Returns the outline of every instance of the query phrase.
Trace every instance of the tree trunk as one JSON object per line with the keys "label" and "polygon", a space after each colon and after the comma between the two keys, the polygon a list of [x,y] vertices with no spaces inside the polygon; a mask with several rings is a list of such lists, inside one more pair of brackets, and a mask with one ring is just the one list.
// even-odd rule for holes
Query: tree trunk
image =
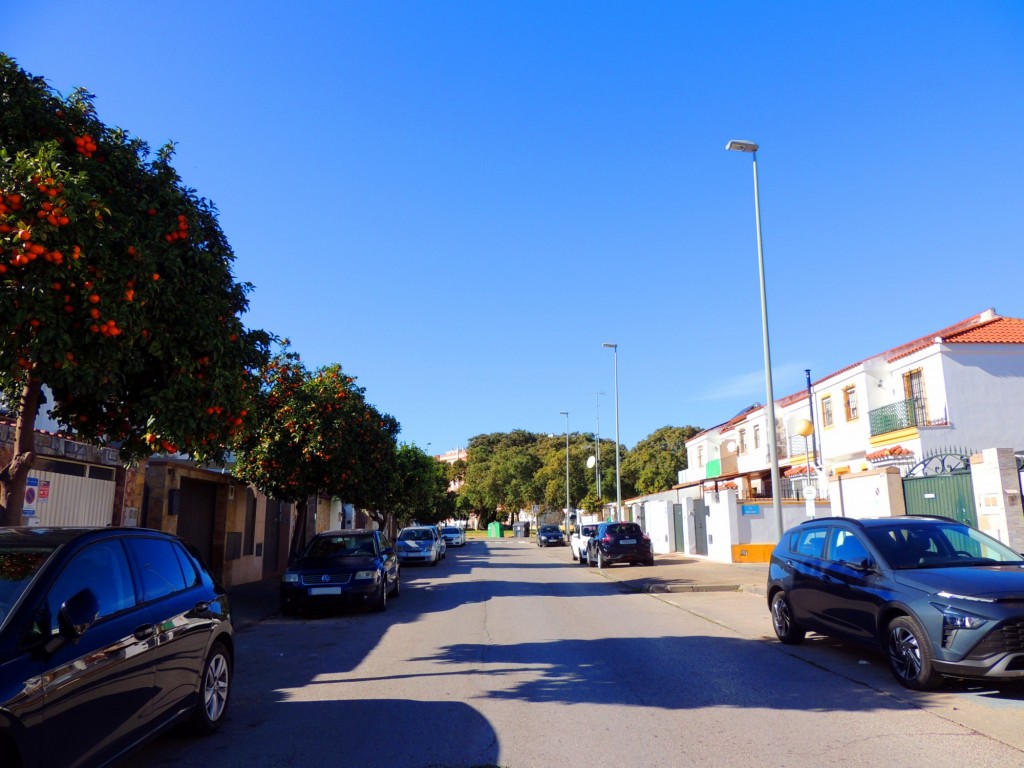
{"label": "tree trunk", "polygon": [[302,549],[306,542],[306,530],[307,520],[308,498],[304,498],[295,504],[296,508],[296,518],[291,540],[289,561],[296,556]]}
{"label": "tree trunk", "polygon": [[36,457],[34,450],[34,425],[40,404],[41,394],[41,382],[30,377],[23,388],[15,430],[15,440],[11,461],[0,470],[0,523],[5,526],[19,526],[23,524],[22,513],[27,477],[30,468]]}

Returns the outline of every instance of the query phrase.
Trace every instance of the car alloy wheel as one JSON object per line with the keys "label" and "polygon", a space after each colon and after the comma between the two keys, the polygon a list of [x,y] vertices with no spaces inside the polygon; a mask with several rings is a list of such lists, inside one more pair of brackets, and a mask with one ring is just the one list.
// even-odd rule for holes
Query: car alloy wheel
{"label": "car alloy wheel", "polygon": [[794,645],[803,641],[806,633],[793,619],[792,612],[786,593],[780,590],[773,596],[771,604],[771,614],[774,632],[782,643]]}
{"label": "car alloy wheel", "polygon": [[201,734],[208,734],[217,730],[223,721],[228,706],[231,687],[232,667],[229,652],[223,643],[218,641],[213,646],[204,666],[200,683],[200,697],[193,714],[192,729]]}
{"label": "car alloy wheel", "polygon": [[894,618],[887,630],[887,651],[891,671],[901,685],[914,690],[926,690],[938,687],[943,677],[934,670],[932,653],[924,632],[920,625],[912,616],[907,615]]}
{"label": "car alloy wheel", "polygon": [[388,589],[386,575],[382,579],[379,594],[376,598],[373,604],[373,611],[382,612],[386,610],[387,605]]}
{"label": "car alloy wheel", "polygon": [[607,564],[606,559],[604,555],[602,550],[598,549],[597,552],[597,568],[601,569],[605,568]]}

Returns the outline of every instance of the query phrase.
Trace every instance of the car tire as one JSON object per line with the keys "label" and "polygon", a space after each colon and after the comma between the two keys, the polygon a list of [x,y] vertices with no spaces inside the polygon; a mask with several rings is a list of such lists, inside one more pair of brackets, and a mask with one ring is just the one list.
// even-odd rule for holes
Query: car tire
{"label": "car tire", "polygon": [[793,611],[786,592],[779,590],[771,599],[771,615],[773,628],[778,639],[784,644],[793,645],[799,644],[805,639],[806,631],[793,619]]}
{"label": "car tire", "polygon": [[436,567],[439,563],[440,559],[439,555],[435,554],[431,561],[431,565],[432,567]]}
{"label": "car tire", "polygon": [[388,590],[386,576],[381,583],[381,587],[378,594],[372,604],[372,610],[376,612],[382,612],[386,610],[387,604]]}
{"label": "car tire", "polygon": [[913,616],[905,615],[897,617],[891,621],[886,630],[886,650],[890,669],[900,684],[912,690],[929,690],[939,687],[943,679],[942,675],[935,671],[933,664],[933,654],[925,631]]}
{"label": "car tire", "polygon": [[586,550],[580,548],[579,553],[579,564],[582,566],[588,566],[588,554]]}
{"label": "car tire", "polygon": [[602,550],[599,547],[597,550],[597,560],[596,565],[598,569],[604,569],[608,564]]}
{"label": "car tire", "polygon": [[587,563],[588,567],[593,567],[596,565],[595,558],[588,547],[587,556]]}
{"label": "car tire", "polygon": [[394,586],[391,592],[391,597],[396,598],[400,597],[400,588],[401,580],[400,569],[396,574]]}
{"label": "car tire", "polygon": [[576,550],[571,547],[570,548],[570,552],[571,560],[573,561],[577,561],[578,559]]}
{"label": "car tire", "polygon": [[230,697],[233,669],[231,654],[223,642],[217,641],[212,647],[203,667],[199,688],[199,698],[195,706],[190,724],[192,732],[202,735],[212,734],[221,726],[227,712]]}
{"label": "car tire", "polygon": [[282,602],[280,605],[280,614],[287,617],[294,616],[297,612],[297,608],[293,605],[286,603]]}

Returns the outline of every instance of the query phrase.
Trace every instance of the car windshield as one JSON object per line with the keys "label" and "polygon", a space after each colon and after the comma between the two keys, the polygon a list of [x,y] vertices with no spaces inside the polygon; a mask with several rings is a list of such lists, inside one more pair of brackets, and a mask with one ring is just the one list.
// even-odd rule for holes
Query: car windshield
{"label": "car windshield", "polygon": [[319,536],[313,539],[305,553],[306,557],[321,558],[334,558],[349,557],[376,556],[375,542],[372,536],[364,535],[332,535],[330,536]]}
{"label": "car windshield", "polygon": [[430,530],[425,528],[413,528],[411,529],[405,529],[399,533],[399,540],[410,541],[428,541],[434,538]]}
{"label": "car windshield", "polygon": [[442,532],[445,534],[455,535],[459,535],[459,529],[454,527],[445,527]]}
{"label": "car windshield", "polygon": [[867,536],[893,568],[904,569],[987,565],[1007,563],[1018,564],[1024,563],[1024,557],[991,537],[965,525],[954,522],[946,523],[925,523],[908,520],[890,525],[871,527],[866,530]]}
{"label": "car windshield", "polygon": [[545,525],[540,528],[540,532],[545,533],[559,533],[560,529],[554,525]]}
{"label": "car windshield", "polygon": [[26,590],[35,574],[52,554],[53,548],[27,547],[5,547],[0,550],[0,623],[17,603],[22,594]]}

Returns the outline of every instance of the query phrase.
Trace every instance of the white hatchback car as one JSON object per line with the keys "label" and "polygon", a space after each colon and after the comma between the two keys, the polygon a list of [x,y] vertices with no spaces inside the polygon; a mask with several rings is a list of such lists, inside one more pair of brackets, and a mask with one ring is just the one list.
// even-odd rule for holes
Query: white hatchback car
{"label": "white hatchback car", "polygon": [[436,526],[412,526],[401,529],[396,541],[398,558],[401,563],[421,562],[436,566],[443,556],[442,548],[443,544],[440,534]]}
{"label": "white hatchback car", "polygon": [[455,526],[446,526],[441,529],[442,536],[448,545],[460,547],[466,545],[466,539],[465,532],[462,528]]}

